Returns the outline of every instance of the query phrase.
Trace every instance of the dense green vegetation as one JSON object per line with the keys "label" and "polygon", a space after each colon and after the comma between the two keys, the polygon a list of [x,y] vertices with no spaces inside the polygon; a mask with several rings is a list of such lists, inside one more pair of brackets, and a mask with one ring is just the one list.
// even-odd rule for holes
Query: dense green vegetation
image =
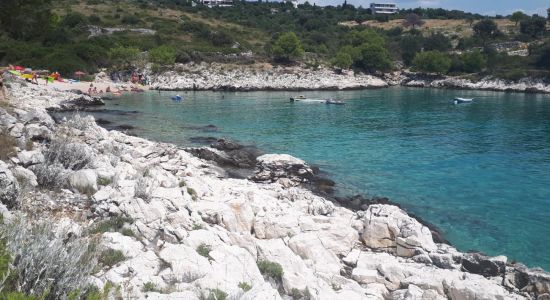
{"label": "dense green vegetation", "polygon": [[[30,0],[26,1],[6,0],[0,3],[0,63],[9,63],[60,71],[67,76],[78,69],[95,73],[99,68],[122,69],[145,66],[147,62],[153,63],[153,70],[160,70],[160,66],[193,61],[269,62],[277,64],[303,63],[308,66],[331,65],[339,69],[351,68],[370,73],[390,71],[403,66],[426,72],[457,74],[481,73],[511,78],[527,75],[548,77],[549,37],[546,28],[548,19],[517,12],[508,17],[515,30],[503,29],[494,21],[501,21],[504,16],[488,17],[455,10],[433,9],[409,9],[387,18],[374,18],[367,9],[346,4],[323,7],[307,4],[301,5],[296,9],[288,2],[254,2],[236,1],[234,7],[210,8],[184,0],[119,0]],[[463,27],[469,27],[469,34],[459,34],[452,29],[436,31],[425,30],[423,25],[428,19],[464,21]],[[529,56],[510,56],[494,44],[513,41],[529,43]],[[141,32],[125,30],[108,33],[99,29],[108,27],[131,29],[149,29],[155,32]],[[227,56],[251,51],[255,56],[240,60],[238,56]],[[404,19],[391,27],[378,26],[395,19]],[[372,26],[353,26],[365,21],[374,22]],[[94,27],[96,35],[90,35]]]}

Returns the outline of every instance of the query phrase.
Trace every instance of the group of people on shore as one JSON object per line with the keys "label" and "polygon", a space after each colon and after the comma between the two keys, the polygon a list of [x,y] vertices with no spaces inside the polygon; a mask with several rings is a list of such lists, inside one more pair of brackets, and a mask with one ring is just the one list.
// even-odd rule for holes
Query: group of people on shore
{"label": "group of people on shore", "polygon": [[98,89],[96,85],[95,87],[93,83],[90,83],[87,93],[87,94],[91,96],[94,95],[101,95],[105,93],[109,93],[114,95],[117,96],[121,95],[124,92],[144,92],[144,90],[140,88],[133,86],[131,86],[129,90],[126,86],[117,87],[115,91],[114,87],[112,90],[110,86],[107,86],[104,92],[102,89]]}

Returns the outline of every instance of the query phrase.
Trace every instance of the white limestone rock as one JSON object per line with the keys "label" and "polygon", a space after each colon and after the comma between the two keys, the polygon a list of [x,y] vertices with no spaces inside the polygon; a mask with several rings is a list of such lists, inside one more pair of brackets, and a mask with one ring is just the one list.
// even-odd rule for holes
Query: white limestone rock
{"label": "white limestone rock", "polygon": [[12,171],[13,175],[20,180],[22,185],[28,185],[32,187],[36,187],[38,186],[37,179],[36,175],[30,170],[20,166],[16,166]]}
{"label": "white limestone rock", "polygon": [[282,300],[277,290],[272,287],[269,283],[263,283],[259,284],[253,285],[251,289],[239,298],[241,300],[255,300],[259,299],[270,300]]}
{"label": "white limestone rock", "polygon": [[362,234],[362,238],[366,246],[374,249],[387,251],[405,257],[411,257],[415,255],[418,248],[431,253],[437,249],[432,237],[430,230],[426,227],[397,207],[390,205],[382,205],[378,204],[369,206],[364,217],[364,230]]}
{"label": "white limestone rock", "polygon": [[97,175],[94,170],[88,169],[84,169],[71,173],[68,178],[69,185],[72,189],[84,194],[92,194],[98,191],[97,181]]}
{"label": "white limestone rock", "polygon": [[132,258],[136,257],[144,252],[144,248],[142,244],[138,241],[131,237],[122,235],[121,233],[115,232],[107,232],[102,235],[102,244],[107,248],[121,251],[126,258]]}
{"label": "white limestone rock", "polygon": [[9,209],[17,208],[20,204],[19,194],[20,190],[19,184],[17,180],[4,162],[0,161],[0,202],[6,206]]}
{"label": "white limestone rock", "polygon": [[160,251],[159,256],[162,260],[168,263],[169,267],[161,271],[159,274],[165,281],[186,282],[192,282],[203,277],[212,272],[212,267],[209,262],[208,259],[198,254],[196,250],[188,246],[182,245],[166,244],[164,248]]}
{"label": "white limestone rock", "polygon": [[39,150],[26,151],[24,150],[18,153],[17,152],[17,157],[21,165],[26,168],[33,165],[39,164],[44,162],[45,160],[43,153]]}

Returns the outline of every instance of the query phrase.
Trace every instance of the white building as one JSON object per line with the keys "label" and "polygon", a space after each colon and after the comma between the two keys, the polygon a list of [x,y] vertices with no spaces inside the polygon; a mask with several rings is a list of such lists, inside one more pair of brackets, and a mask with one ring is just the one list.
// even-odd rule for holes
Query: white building
{"label": "white building", "polygon": [[386,14],[386,15],[390,14],[394,14],[398,13],[399,8],[398,8],[397,4],[393,3],[371,3],[370,6],[371,12],[373,15],[382,14]]}
{"label": "white building", "polygon": [[223,7],[229,7],[233,5],[233,0],[199,0],[202,4],[207,6],[210,7],[216,7],[214,6]]}
{"label": "white building", "polygon": [[295,7],[293,8],[297,8],[299,4],[300,5],[305,3],[305,1],[303,0],[287,0],[287,2],[289,2]]}

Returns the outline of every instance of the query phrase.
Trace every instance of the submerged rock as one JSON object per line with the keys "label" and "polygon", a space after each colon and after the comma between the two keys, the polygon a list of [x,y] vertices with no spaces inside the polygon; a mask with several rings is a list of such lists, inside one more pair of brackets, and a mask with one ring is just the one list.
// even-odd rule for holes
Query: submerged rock
{"label": "submerged rock", "polygon": [[462,268],[466,271],[471,273],[476,274],[482,275],[486,277],[502,276],[505,274],[507,259],[505,256],[493,257],[488,257],[478,253],[471,253],[463,256],[462,261]]}
{"label": "submerged rock", "polygon": [[209,147],[193,148],[186,149],[190,152],[200,158],[207,160],[216,162],[219,165],[223,167],[229,167],[245,169],[252,169],[256,164],[256,159],[261,153],[257,148],[249,146],[245,146],[229,140],[219,139]]}

